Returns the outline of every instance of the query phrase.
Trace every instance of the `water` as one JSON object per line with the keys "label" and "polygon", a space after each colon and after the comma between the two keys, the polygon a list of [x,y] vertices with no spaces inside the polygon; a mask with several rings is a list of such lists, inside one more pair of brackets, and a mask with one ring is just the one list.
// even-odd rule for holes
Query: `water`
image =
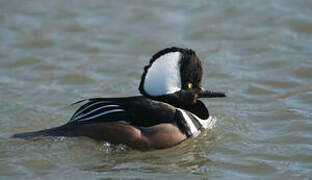
{"label": "water", "polygon": [[[240,179],[261,178],[278,179],[312,179],[312,110],[312,58],[312,1],[306,0],[262,0],[246,1],[240,0],[218,1],[148,1],[138,0],[129,2],[96,0],[88,1],[31,0],[27,1],[0,0],[0,160],[0,179],[96,179],[109,178],[176,179]],[[206,88],[225,91],[229,97],[225,99],[210,99],[205,101],[212,115],[217,119],[215,128],[172,148],[144,153],[117,147],[85,138],[64,139],[53,141],[38,141],[32,142],[8,139],[10,135],[19,132],[43,129],[64,124],[76,109],[67,105],[83,98],[138,95],[137,89],[144,66],[154,52],[171,46],[188,47],[194,49],[202,59],[205,72],[203,84]]]}

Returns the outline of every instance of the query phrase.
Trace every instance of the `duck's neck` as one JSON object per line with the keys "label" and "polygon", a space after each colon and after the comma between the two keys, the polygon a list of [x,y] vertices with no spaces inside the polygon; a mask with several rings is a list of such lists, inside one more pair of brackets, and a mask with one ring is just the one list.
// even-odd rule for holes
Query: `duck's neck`
{"label": "duck's neck", "polygon": [[189,93],[184,93],[178,92],[180,93],[177,93],[166,95],[154,97],[150,97],[154,100],[161,101],[176,107],[179,108],[189,111],[193,113],[197,116],[202,119],[206,119],[209,117],[209,113],[207,108],[206,107],[201,101],[197,100],[197,96],[193,94]]}

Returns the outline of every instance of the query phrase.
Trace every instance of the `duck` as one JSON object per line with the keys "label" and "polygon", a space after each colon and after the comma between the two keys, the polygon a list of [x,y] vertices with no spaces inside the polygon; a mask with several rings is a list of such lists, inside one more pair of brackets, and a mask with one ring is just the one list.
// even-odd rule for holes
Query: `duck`
{"label": "duck", "polygon": [[207,128],[212,119],[206,106],[200,99],[205,98],[211,98],[226,97],[225,93],[206,90],[202,87],[203,68],[200,60],[196,53],[191,49],[176,47],[171,47],[162,50],[153,55],[148,64],[145,66],[138,89],[141,95],[126,97],[107,97],[84,99],[73,104],[79,104],[83,103],[72,116],[68,122],[63,125],[56,127],[33,132],[26,132],[15,134],[10,137],[28,140],[36,140],[51,137],[87,137],[99,141],[104,141],[114,145],[124,145],[133,149],[144,151],[156,149],[162,149],[172,147],[177,145],[189,138],[195,137]]}

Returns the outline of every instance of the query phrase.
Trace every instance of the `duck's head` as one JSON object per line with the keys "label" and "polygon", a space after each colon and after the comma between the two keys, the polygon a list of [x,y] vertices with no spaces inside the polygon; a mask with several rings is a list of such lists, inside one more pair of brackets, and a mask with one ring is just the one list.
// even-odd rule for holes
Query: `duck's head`
{"label": "duck's head", "polygon": [[139,88],[140,93],[148,97],[153,98],[162,97],[174,94],[179,94],[179,97],[183,96],[183,94],[190,95],[190,94],[194,96],[194,102],[196,102],[198,98],[206,98],[225,97],[226,95],[221,92],[216,92],[205,90],[202,86],[202,79],[203,71],[200,59],[193,50],[174,47],[172,47],[160,51],[153,56],[147,66],[145,66],[143,75],[142,76]]}

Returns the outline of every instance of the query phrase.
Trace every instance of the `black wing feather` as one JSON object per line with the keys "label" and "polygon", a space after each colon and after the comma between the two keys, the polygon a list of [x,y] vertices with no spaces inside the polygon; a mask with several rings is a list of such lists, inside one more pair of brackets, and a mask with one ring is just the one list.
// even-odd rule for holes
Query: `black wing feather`
{"label": "black wing feather", "polygon": [[110,122],[121,122],[136,126],[148,127],[156,125],[162,123],[174,123],[175,119],[176,111],[176,107],[169,104],[147,98],[143,96],[132,96],[134,97],[111,98],[99,98],[87,99],[85,104],[80,107],[74,114],[69,122],[70,123],[74,122],[83,123]]}
{"label": "black wing feather", "polygon": [[79,122],[83,123],[100,122],[106,122],[121,121],[125,122],[129,121],[129,117],[126,109],[123,104],[121,100],[123,98],[95,98],[91,99],[87,99],[79,101],[73,104],[77,104],[85,101],[89,101],[83,105],[74,113],[69,122]]}

